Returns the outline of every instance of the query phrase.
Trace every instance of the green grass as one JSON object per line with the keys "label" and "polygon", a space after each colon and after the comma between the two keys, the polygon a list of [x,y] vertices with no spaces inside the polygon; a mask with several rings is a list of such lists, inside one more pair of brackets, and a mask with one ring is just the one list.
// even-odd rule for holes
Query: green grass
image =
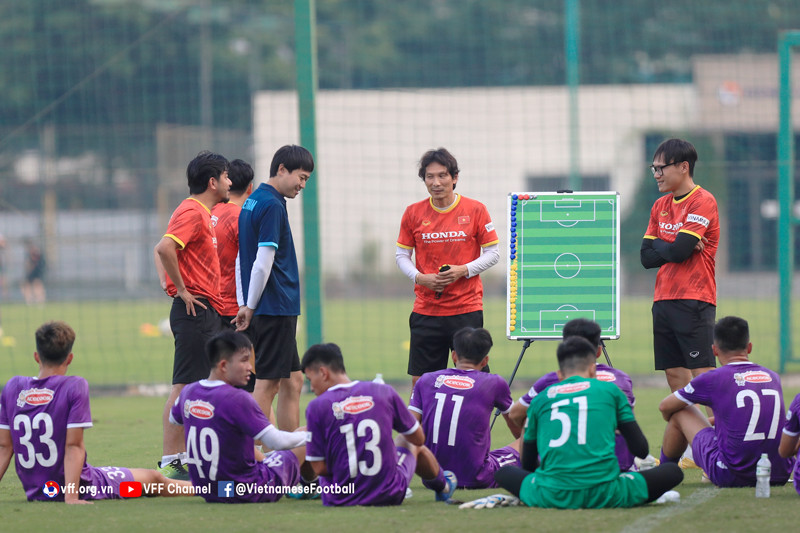
{"label": "green grass", "polygon": [[[255,530],[284,531],[416,531],[545,531],[550,532],[637,531],[671,532],[678,531],[734,531],[793,530],[796,525],[796,511],[800,498],[790,485],[773,489],[770,500],[755,500],[754,489],[715,489],[700,483],[700,470],[686,470],[686,480],[678,487],[682,502],[665,505],[650,505],[629,510],[564,511],[518,508],[470,511],[435,503],[431,492],[423,488],[417,477],[413,482],[414,497],[399,507],[326,509],[317,501],[282,500],[274,504],[229,505],[204,503],[200,498],[161,498],[98,502],[91,506],[70,506],[54,503],[27,503],[12,465],[0,485],[0,530],[7,532],[26,532],[44,526],[56,526],[59,530],[109,533],[148,530],[234,531]],[[161,430],[160,415],[165,398],[149,397],[95,397],[92,401],[94,427],[85,433],[90,464],[151,468],[160,453]],[[666,389],[638,388],[636,415],[649,441],[652,453],[657,456],[664,425],[656,409],[657,404],[667,393]],[[493,430],[493,447],[499,447],[511,441],[510,435],[500,419]],[[494,490],[457,491],[460,499],[471,499],[498,492]],[[785,390],[788,402],[800,389]],[[311,400],[310,395],[303,395],[303,404]]]}
{"label": "green grass", "polygon": [[[72,372],[85,376],[93,386],[162,383],[170,382],[173,350],[171,337],[145,335],[148,323],[151,330],[169,314],[169,299],[162,300],[54,303],[39,307],[9,304],[2,307],[4,336],[0,340],[0,383],[4,383],[13,375],[31,373],[35,370],[33,332],[43,321],[55,319],[67,320],[78,334]],[[350,375],[355,378],[371,378],[379,371],[389,380],[405,380],[408,351],[408,316],[413,302],[408,299],[362,300],[332,299],[325,301],[325,341],[341,344]],[[622,300],[621,339],[606,342],[613,365],[633,375],[653,374],[650,298],[629,298]],[[743,316],[750,321],[755,361],[778,370],[778,305],[772,300],[722,299],[719,303],[717,317],[733,314]],[[505,339],[505,300],[494,297],[485,302],[485,323],[496,342],[491,353],[491,368],[498,373],[509,377],[524,343]],[[527,351],[517,375],[517,383],[528,384],[554,367],[554,341],[535,341]],[[794,363],[787,367],[788,371],[800,372],[800,364]],[[306,346],[302,333],[298,339],[301,352]],[[800,318],[795,313],[795,329],[800,330]],[[800,353],[800,338],[795,345],[795,353]]]}

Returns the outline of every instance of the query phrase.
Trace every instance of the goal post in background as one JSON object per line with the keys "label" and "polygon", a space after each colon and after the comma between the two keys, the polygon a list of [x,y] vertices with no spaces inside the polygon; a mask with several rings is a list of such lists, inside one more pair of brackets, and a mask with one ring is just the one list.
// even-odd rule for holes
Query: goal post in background
{"label": "goal post in background", "polygon": [[779,200],[778,255],[780,286],[779,296],[780,318],[780,372],[784,373],[787,362],[796,361],[792,344],[792,293],[794,270],[794,228],[800,221],[796,213],[794,173],[795,155],[792,116],[793,85],[792,80],[792,49],[800,45],[800,31],[788,31],[780,34],[778,45],[779,71],[779,113],[778,152],[778,196]]}

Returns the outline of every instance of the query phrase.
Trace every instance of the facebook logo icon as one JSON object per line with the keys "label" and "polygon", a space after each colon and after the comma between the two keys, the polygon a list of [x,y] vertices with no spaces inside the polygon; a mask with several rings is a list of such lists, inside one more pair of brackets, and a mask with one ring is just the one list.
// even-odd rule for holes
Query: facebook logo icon
{"label": "facebook logo icon", "polygon": [[234,481],[218,481],[218,497],[230,498],[234,496]]}

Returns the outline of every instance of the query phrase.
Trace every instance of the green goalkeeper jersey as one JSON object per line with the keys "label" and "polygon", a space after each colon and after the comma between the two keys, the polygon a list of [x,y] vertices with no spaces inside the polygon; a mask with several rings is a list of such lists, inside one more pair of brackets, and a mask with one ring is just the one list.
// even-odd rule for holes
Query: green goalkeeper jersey
{"label": "green goalkeeper jersey", "polygon": [[563,490],[583,489],[613,480],[621,473],[615,453],[615,430],[619,425],[636,420],[625,396],[615,384],[577,376],[571,376],[563,381],[552,385],[533,398],[528,410],[528,424],[524,437],[525,441],[536,441],[541,463],[535,474],[535,484],[548,488]]}

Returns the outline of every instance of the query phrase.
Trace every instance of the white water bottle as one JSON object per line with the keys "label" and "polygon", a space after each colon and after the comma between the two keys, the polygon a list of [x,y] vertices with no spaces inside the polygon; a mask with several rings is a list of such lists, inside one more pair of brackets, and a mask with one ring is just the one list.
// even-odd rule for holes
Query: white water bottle
{"label": "white water bottle", "polygon": [[385,384],[385,382],[383,378],[382,373],[377,373],[374,379],[373,380],[374,383],[383,384]]}
{"label": "white water bottle", "polygon": [[756,498],[770,498],[771,463],[766,453],[762,453],[761,457],[757,463],[756,468],[756,489],[755,494]]}

